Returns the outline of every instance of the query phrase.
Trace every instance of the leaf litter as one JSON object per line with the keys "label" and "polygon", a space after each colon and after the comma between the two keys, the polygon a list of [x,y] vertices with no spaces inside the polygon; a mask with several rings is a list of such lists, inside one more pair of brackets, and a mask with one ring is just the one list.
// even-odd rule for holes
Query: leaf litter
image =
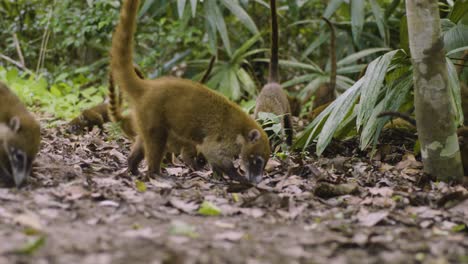
{"label": "leaf litter", "polygon": [[124,139],[112,137],[97,130],[81,136],[71,136],[64,133],[62,128],[45,129],[40,153],[34,165],[34,172],[27,185],[21,189],[0,188],[0,263],[52,263],[92,263],[468,263],[468,191],[462,186],[430,181],[422,171],[422,164],[411,152],[400,151],[373,156],[356,150],[357,142],[333,142],[323,157],[291,155],[288,167],[286,162],[274,158],[267,165],[268,176],[257,186],[229,182],[223,178],[213,176],[209,169],[193,172],[179,161],[165,166],[164,176],[145,182],[126,173],[126,162],[131,143]]}

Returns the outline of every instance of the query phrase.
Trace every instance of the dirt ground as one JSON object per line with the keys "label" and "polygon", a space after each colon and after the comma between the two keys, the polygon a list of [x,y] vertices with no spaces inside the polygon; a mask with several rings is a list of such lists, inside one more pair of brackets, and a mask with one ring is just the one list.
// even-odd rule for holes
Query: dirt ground
{"label": "dirt ground", "polygon": [[[336,142],[322,158],[296,155],[292,157],[289,173],[285,163],[273,158],[267,166],[268,174],[258,187],[243,188],[224,179],[212,176],[211,170],[191,172],[182,164],[171,165],[164,170],[166,177],[143,183],[127,174],[125,165],[130,143],[123,139],[112,139],[106,132],[102,135],[96,130],[81,136],[66,135],[61,128],[43,129],[42,147],[34,166],[34,174],[24,189],[0,188],[0,263],[247,263],[251,264],[264,263],[468,263],[468,192],[463,186],[450,186],[444,183],[430,181],[421,171],[422,164],[398,141],[380,145],[372,159],[355,149],[355,143]],[[389,135],[393,139],[399,135]]]}

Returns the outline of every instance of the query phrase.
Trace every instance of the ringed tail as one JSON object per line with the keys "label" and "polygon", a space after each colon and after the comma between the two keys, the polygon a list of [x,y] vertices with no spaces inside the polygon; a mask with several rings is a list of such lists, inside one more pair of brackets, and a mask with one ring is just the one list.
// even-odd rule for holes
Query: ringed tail
{"label": "ringed tail", "polygon": [[141,82],[134,70],[133,63],[133,39],[136,29],[136,19],[139,6],[139,0],[124,0],[120,12],[120,20],[112,37],[111,58],[111,71],[117,85],[129,95],[130,99],[134,100],[142,96],[144,92],[144,88],[141,84]]}
{"label": "ringed tail", "polygon": [[122,120],[123,118],[121,111],[122,98],[120,94],[117,94],[115,87],[114,80],[111,72],[109,72],[108,95],[109,99],[108,110],[109,116],[112,122],[118,122]]}
{"label": "ringed tail", "polygon": [[287,146],[291,147],[293,142],[293,133],[292,118],[290,114],[285,114],[283,118],[284,128],[284,132],[286,136],[286,141]]}

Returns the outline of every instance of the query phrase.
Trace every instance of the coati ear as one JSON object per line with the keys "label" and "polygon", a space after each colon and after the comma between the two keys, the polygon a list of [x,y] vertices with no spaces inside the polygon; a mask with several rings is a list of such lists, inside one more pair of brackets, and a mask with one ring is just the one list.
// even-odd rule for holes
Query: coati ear
{"label": "coati ear", "polygon": [[20,129],[20,125],[21,126],[19,117],[15,116],[11,118],[9,122],[9,127],[15,132],[16,132]]}
{"label": "coati ear", "polygon": [[248,136],[248,140],[250,143],[254,143],[258,141],[259,140],[261,136],[260,131],[256,129],[251,129],[253,130],[249,131]]}

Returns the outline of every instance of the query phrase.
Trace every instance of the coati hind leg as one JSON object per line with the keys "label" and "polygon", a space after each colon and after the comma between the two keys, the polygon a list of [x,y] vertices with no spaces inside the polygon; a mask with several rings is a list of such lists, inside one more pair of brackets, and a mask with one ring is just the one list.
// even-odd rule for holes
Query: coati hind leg
{"label": "coati hind leg", "polygon": [[138,167],[141,162],[144,158],[144,153],[143,142],[139,136],[138,136],[136,137],[135,138],[135,143],[133,144],[132,149],[129,156],[127,161],[128,163],[128,169],[132,175],[138,175],[139,173]]}

